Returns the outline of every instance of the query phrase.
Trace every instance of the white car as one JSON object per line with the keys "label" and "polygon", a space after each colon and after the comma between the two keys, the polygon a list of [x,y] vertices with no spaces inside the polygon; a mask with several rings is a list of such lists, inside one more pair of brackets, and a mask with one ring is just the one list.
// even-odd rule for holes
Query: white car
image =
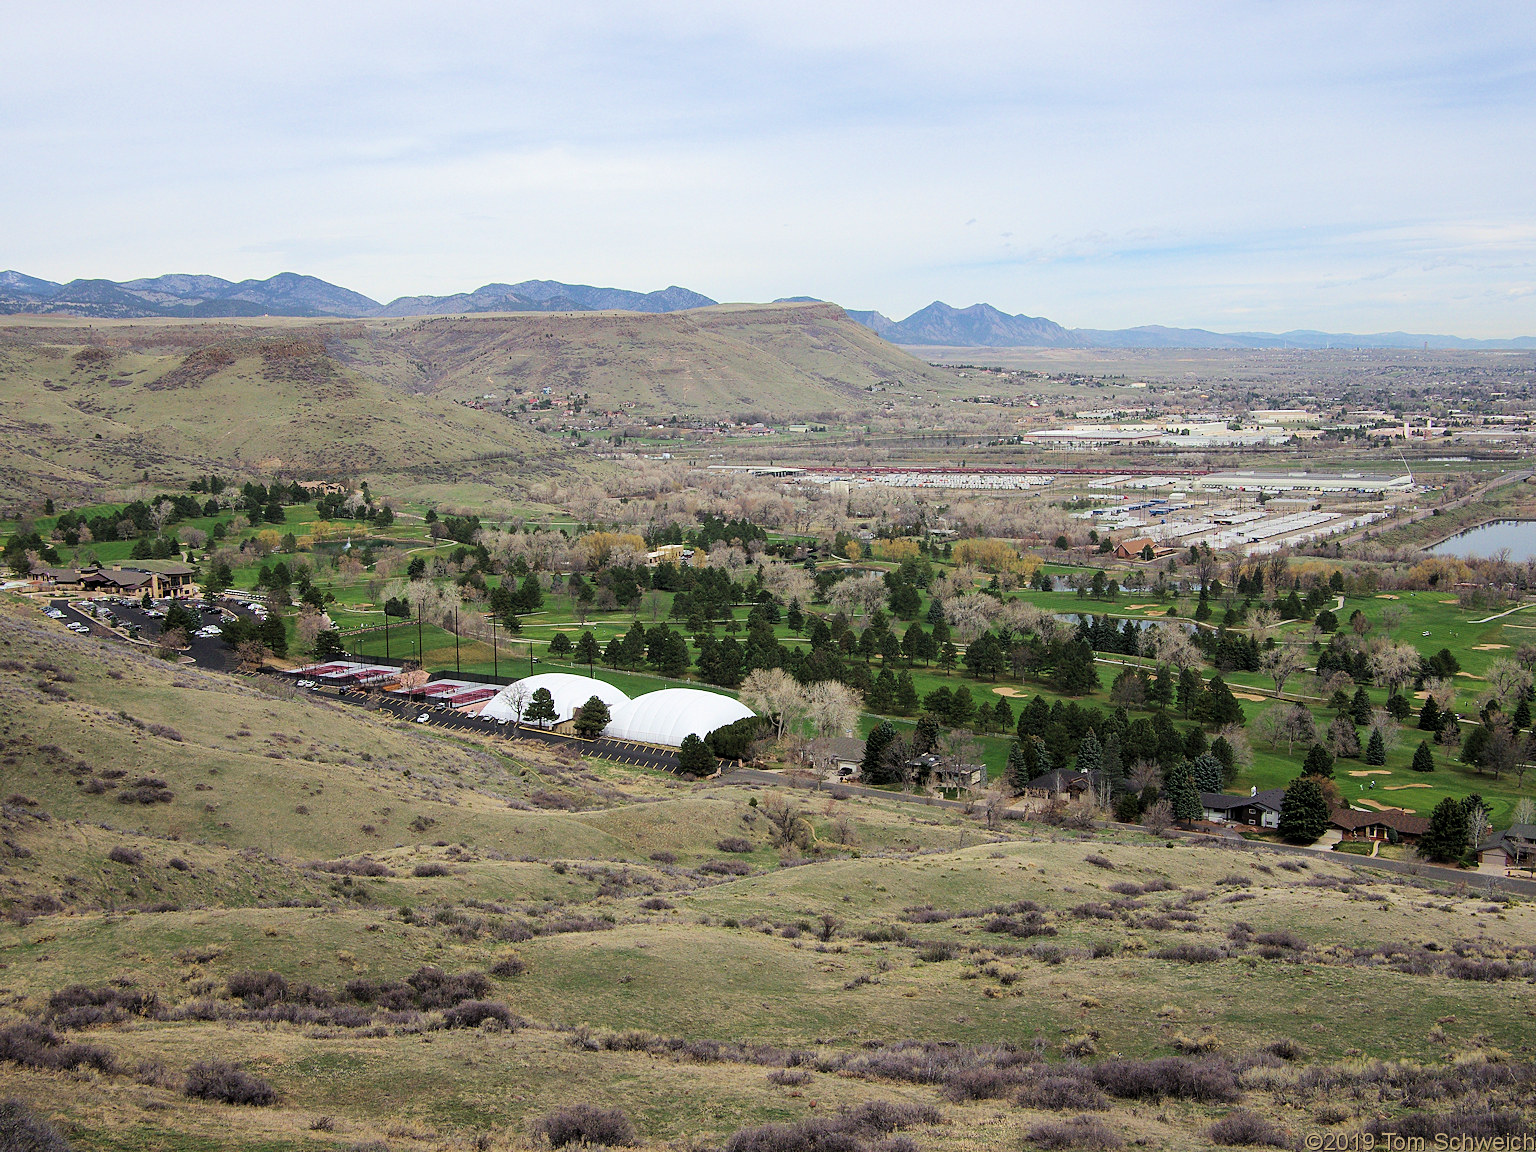
{"label": "white car", "polygon": [[430,718],[429,714],[424,713],[417,716],[415,720],[416,723],[425,723],[429,722]]}
{"label": "white car", "polygon": [[77,633],[84,634],[89,632],[89,628],[84,624],[76,622],[71,622],[66,626],[71,630]]}

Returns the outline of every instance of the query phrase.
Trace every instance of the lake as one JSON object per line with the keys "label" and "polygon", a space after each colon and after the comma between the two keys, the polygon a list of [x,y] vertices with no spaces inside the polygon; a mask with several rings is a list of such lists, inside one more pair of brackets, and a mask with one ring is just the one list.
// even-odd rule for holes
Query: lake
{"label": "lake", "polygon": [[1430,549],[1431,554],[1464,557],[1489,557],[1507,548],[1510,561],[1520,562],[1536,557],[1536,521],[1502,520],[1489,523],[1454,536]]}

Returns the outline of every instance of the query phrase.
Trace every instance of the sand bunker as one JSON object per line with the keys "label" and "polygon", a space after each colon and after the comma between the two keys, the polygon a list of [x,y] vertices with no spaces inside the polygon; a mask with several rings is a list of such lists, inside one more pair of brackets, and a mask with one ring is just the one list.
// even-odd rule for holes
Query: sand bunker
{"label": "sand bunker", "polygon": [[1234,692],[1233,696],[1237,699],[1246,701],[1261,702],[1270,698],[1259,695],[1239,692]]}
{"label": "sand bunker", "polygon": [[1437,603],[1444,605],[1454,605],[1459,603],[1459,601],[1454,599],[1448,600],[1442,600]]}
{"label": "sand bunker", "polygon": [[1367,798],[1351,797],[1351,802],[1362,804],[1383,812],[1391,811],[1395,811],[1413,814],[1415,810],[1403,807],[1385,805],[1381,803]]}
{"label": "sand bunker", "polygon": [[1368,770],[1351,771],[1347,774],[1353,777],[1365,777],[1379,775],[1391,775],[1390,770],[1380,769],[1372,769]]}
{"label": "sand bunker", "polygon": [[1391,786],[1385,786],[1383,790],[1399,790],[1411,788],[1430,788],[1431,785],[1424,783],[1410,783]]}
{"label": "sand bunker", "polygon": [[1465,671],[1458,671],[1455,675],[1457,676],[1475,680],[1480,680],[1485,679]]}
{"label": "sand bunker", "polygon": [[1131,604],[1127,606],[1128,610],[1141,610],[1156,606],[1152,604]]}
{"label": "sand bunker", "polygon": [[1016,698],[1025,698],[1025,693],[1012,687],[1004,685],[993,687],[992,691],[996,694],[1005,697]]}
{"label": "sand bunker", "polygon": [[1505,644],[1489,643],[1476,645],[1471,646],[1472,650],[1483,651],[1503,650],[1511,647]]}
{"label": "sand bunker", "polygon": [[1375,598],[1394,600],[1400,599],[1399,595],[1391,594],[1377,594]]}

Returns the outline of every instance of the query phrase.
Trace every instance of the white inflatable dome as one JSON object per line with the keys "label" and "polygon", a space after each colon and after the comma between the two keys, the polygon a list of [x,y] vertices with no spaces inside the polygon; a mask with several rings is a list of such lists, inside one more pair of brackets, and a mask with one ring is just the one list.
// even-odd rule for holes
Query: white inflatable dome
{"label": "white inflatable dome", "polygon": [[513,697],[514,690],[522,693],[522,706],[525,712],[534,693],[541,688],[547,689],[553,697],[558,723],[571,719],[574,711],[595,695],[604,701],[613,713],[631,702],[627,694],[606,682],[567,673],[544,673],[522,679],[503,689],[485,705],[480,716],[501,720],[516,720],[520,718]]}
{"label": "white inflatable dome", "polygon": [[716,729],[755,714],[735,698],[716,693],[694,689],[674,688],[644,694],[615,709],[604,734],[611,737],[674,747],[680,746],[686,735],[694,734],[702,738]]}

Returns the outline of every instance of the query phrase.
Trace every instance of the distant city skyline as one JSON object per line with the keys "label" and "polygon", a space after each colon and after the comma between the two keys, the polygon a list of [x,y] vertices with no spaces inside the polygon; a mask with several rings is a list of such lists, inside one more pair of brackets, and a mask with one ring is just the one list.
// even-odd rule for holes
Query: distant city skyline
{"label": "distant city skyline", "polygon": [[1231,331],[1433,332],[1484,338],[1536,335],[1536,69],[1536,11],[1524,5],[1356,4],[849,5],[792,3],[534,6],[274,3],[238,10],[163,4],[16,8],[0,56],[0,137],[12,176],[0,190],[0,266],[59,281],[200,272],[237,280],[300,271],[382,300],[540,278],[648,291],[676,284],[727,301],[810,295],[900,318],[938,299],[960,307],[979,302],[1085,329],[1157,324]]}

